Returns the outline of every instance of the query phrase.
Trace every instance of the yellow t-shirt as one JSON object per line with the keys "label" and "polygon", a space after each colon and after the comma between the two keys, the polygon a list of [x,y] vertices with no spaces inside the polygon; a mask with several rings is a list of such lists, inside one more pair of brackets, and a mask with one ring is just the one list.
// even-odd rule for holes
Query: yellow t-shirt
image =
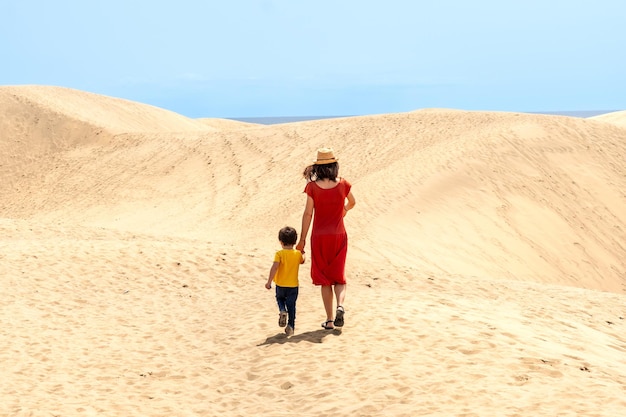
{"label": "yellow t-shirt", "polygon": [[278,262],[279,264],[277,271],[274,277],[274,281],[277,286],[286,287],[299,287],[298,273],[302,258],[302,255],[300,251],[296,249],[282,249],[276,252],[274,262]]}

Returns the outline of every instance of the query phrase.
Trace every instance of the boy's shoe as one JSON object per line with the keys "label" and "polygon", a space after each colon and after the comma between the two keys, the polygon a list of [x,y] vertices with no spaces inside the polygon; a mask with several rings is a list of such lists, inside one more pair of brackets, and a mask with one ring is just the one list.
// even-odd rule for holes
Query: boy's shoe
{"label": "boy's shoe", "polygon": [[288,314],[286,311],[281,311],[280,310],[278,323],[279,327],[285,327],[287,322]]}
{"label": "boy's shoe", "polygon": [[291,326],[287,325],[285,329],[285,334],[286,332],[287,336],[292,336],[294,334],[294,330]]}

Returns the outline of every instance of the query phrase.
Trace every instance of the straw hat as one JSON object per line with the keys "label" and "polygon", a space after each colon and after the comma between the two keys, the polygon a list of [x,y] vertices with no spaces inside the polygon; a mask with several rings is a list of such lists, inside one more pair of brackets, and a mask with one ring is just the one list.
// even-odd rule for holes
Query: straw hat
{"label": "straw hat", "polygon": [[314,162],[315,165],[320,165],[334,163],[339,161],[334,157],[333,149],[331,148],[320,148],[317,152],[317,158]]}

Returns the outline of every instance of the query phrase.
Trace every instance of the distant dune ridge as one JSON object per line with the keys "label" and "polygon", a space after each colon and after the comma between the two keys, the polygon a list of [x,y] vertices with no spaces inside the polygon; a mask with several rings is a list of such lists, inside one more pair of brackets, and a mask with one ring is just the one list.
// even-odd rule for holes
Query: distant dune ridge
{"label": "distant dune ridge", "polygon": [[614,124],[621,127],[626,128],[626,110],[624,111],[618,111],[600,115],[592,117],[592,119],[610,123]]}
{"label": "distant dune ridge", "polygon": [[[193,119],[148,105],[60,87],[40,86],[0,86],[0,212],[3,325],[0,331],[4,365],[0,377],[0,415],[266,415],[515,416],[538,415],[617,416],[626,408],[626,119],[626,111],[585,118],[517,113],[427,109],[404,113],[315,120],[267,126],[221,119]],[[357,205],[345,220],[350,240],[346,324],[342,331],[328,332],[318,326],[324,318],[318,290],[310,284],[309,262],[302,267],[296,334],[288,340],[277,326],[273,292],[262,288],[277,248],[277,231],[287,223],[299,230],[304,201],[302,172],[320,146],[332,146],[339,158],[341,174],[352,182]]]}

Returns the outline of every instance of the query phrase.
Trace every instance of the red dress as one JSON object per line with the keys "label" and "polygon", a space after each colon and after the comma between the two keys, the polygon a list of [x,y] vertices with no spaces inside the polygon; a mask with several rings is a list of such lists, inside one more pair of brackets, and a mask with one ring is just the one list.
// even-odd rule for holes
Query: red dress
{"label": "red dress", "polygon": [[345,200],[351,189],[351,184],[343,178],[335,187],[328,189],[323,189],[313,181],[308,183],[304,191],[314,200],[314,213],[311,237],[311,277],[314,285],[330,285],[346,283],[344,272],[347,252],[348,240],[343,220]]}

